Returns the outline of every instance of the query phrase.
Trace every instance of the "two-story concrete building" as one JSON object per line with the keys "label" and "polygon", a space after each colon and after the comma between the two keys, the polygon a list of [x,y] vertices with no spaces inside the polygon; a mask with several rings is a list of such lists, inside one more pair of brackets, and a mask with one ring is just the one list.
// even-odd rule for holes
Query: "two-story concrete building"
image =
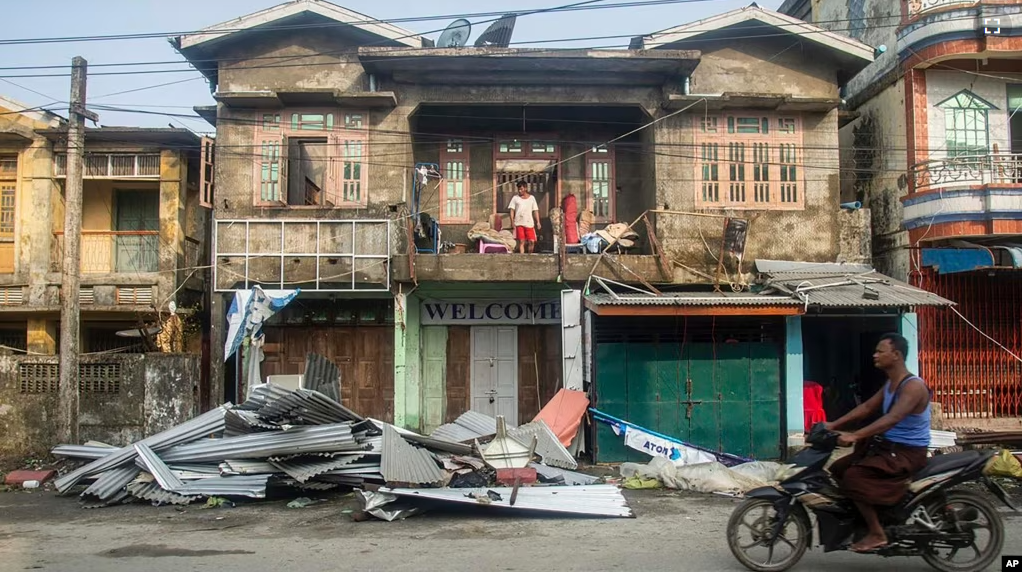
{"label": "two-story concrete building", "polygon": [[[214,205],[213,355],[224,347],[225,311],[238,288],[301,289],[300,295],[265,327],[263,374],[300,374],[307,352],[322,353],[342,367],[342,396],[355,410],[426,432],[470,409],[527,422],[560,387],[586,389],[595,406],[668,434],[742,454],[777,457],[788,433],[802,433],[803,314],[811,313],[852,333],[856,368],[860,368],[860,334],[900,328],[912,307],[935,299],[890,296],[891,280],[862,276],[870,237],[866,212],[840,210],[838,163],[839,86],[873,61],[873,49],[854,40],[754,6],[636,39],[629,50],[514,49],[505,47],[434,47],[431,40],[321,0],[297,0],[177,38],[173,45],[210,79],[217,107],[199,110],[217,126],[217,198]],[[535,254],[515,254],[508,221],[509,202],[521,180],[537,200],[541,225]],[[598,460],[615,460],[627,455],[602,429],[589,440]],[[825,281],[816,293],[853,289],[852,296],[819,297],[784,291],[788,282]],[[228,397],[240,394],[239,368],[232,359],[222,367]],[[772,264],[768,259],[828,263],[819,268]]]}
{"label": "two-story concrete building", "polygon": [[920,310],[920,374],[933,385],[945,414],[960,425],[1005,424],[1019,429],[1021,394],[1020,268],[1021,262],[1021,100],[1021,1],[1013,0],[954,1],[950,0],[903,1],[787,0],[780,10],[824,27],[847,29],[852,36],[888,49],[844,87],[847,111],[840,133],[843,162],[843,193],[846,201],[860,200],[872,211],[874,264],[883,272],[956,301],[956,308]]}
{"label": "two-story concrete building", "polygon": [[[205,310],[209,208],[200,206],[200,138],[185,129],[104,127],[86,129],[80,287],[79,293],[66,293],[61,289],[64,234],[64,185],[67,162],[67,123],[61,117],[0,98],[0,335],[3,355],[0,359],[0,434],[0,455],[13,452],[43,452],[53,445],[58,377],[61,296],[78,296],[81,310],[82,435],[87,439],[108,440],[140,435],[161,426],[148,418],[173,410],[176,422],[191,415],[200,399],[200,365],[206,317]],[[151,358],[143,368],[144,353],[161,351],[178,357]],[[180,320],[170,319],[169,304],[175,303]],[[154,389],[168,392],[167,400],[155,400]],[[158,363],[163,365],[146,375],[146,369]]]}

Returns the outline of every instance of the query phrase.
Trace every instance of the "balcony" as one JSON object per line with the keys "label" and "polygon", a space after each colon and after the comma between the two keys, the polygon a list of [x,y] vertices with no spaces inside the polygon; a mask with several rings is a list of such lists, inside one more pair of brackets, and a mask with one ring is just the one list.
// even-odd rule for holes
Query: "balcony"
{"label": "balcony", "polygon": [[903,208],[903,227],[910,231],[911,242],[936,239],[1019,234],[1023,204],[1020,184],[1023,179],[1020,154],[993,153],[935,159],[913,165],[914,192],[902,198]]}
{"label": "balcony", "polygon": [[[1010,30],[1018,30],[1021,20],[1018,1],[1004,0],[908,0],[905,15],[897,32],[896,52],[903,61],[911,56],[920,62],[935,61],[959,57],[984,57],[975,55],[990,52],[1008,58],[1018,57],[1018,48],[1013,49],[1006,43],[1013,34]],[[960,42],[955,40],[971,40],[967,42]]]}
{"label": "balcony", "polygon": [[[83,166],[84,178],[160,178],[160,154],[125,154],[87,153],[84,158]],[[67,153],[60,153],[55,155],[54,162],[54,173],[56,177],[67,177]]]}
{"label": "balcony", "polygon": [[979,155],[971,155],[934,159],[919,163],[913,166],[915,192],[919,193],[939,188],[948,188],[971,187],[983,185],[1000,184],[1008,185],[1021,183],[1021,155],[1008,153],[992,153]]}
{"label": "balcony", "polygon": [[[86,274],[139,273],[152,273],[158,271],[159,257],[159,231],[83,231],[81,245],[81,273]],[[64,232],[55,232],[51,251],[51,270],[58,273],[61,269],[64,251]]]}

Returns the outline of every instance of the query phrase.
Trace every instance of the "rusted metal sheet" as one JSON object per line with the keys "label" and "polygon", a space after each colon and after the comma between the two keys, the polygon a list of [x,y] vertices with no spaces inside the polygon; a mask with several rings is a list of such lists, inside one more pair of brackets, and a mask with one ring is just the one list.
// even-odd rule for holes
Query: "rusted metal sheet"
{"label": "rusted metal sheet", "polygon": [[1021,313],[1021,280],[1019,272],[972,272],[941,275],[929,267],[925,267],[913,275],[915,285],[958,303],[955,310],[977,327],[971,326],[951,309],[927,307],[918,307],[919,325],[919,356],[921,375],[933,389],[935,400],[941,404],[944,415],[951,418],[1021,417],[1021,365],[1018,360],[987,338],[985,334],[1018,355],[1021,351],[1020,317]]}

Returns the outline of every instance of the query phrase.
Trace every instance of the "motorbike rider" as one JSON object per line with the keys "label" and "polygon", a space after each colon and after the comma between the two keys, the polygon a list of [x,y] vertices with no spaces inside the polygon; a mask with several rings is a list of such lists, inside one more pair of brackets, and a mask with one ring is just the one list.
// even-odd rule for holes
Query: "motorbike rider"
{"label": "motorbike rider", "polygon": [[855,552],[868,552],[886,546],[888,541],[879,519],[876,506],[895,505],[906,495],[910,478],[925,466],[930,437],[930,391],[923,379],[909,372],[905,363],[908,347],[908,341],[898,333],[883,334],[873,353],[873,365],[886,373],[887,381],[880,391],[845,415],[825,425],[828,431],[837,431],[877,413],[882,414],[876,421],[856,431],[839,433],[838,444],[844,446],[855,445],[853,453],[834,462],[831,469],[843,493],[854,502],[867,524],[868,533],[849,548]]}

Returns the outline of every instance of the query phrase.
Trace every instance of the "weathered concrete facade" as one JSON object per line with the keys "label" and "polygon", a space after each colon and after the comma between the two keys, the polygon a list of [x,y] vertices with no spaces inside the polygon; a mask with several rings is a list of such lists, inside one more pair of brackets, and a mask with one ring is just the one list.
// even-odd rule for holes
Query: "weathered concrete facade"
{"label": "weathered concrete facade", "polygon": [[[221,368],[225,311],[233,290],[259,284],[266,288],[301,288],[300,305],[393,297],[394,419],[404,426],[429,429],[475,403],[470,387],[483,363],[508,364],[517,388],[546,395],[548,362],[565,358],[539,352],[560,342],[545,330],[532,331],[516,316],[474,317],[423,317],[430,304],[482,305],[503,296],[512,304],[551,305],[563,289],[581,286],[594,274],[631,284],[647,282],[699,289],[711,288],[728,216],[751,221],[740,268],[729,265],[721,279],[737,286],[751,281],[753,258],[827,262],[863,260],[870,233],[863,215],[841,212],[838,169],[839,73],[851,77],[870,61],[870,50],[857,42],[818,30],[793,32],[778,15],[753,7],[727,14],[724,20],[685,26],[637,39],[639,50],[547,50],[495,48],[432,48],[429,40],[393,29],[371,29],[365,17],[319,0],[303,0],[234,20],[228,33],[200,33],[176,39],[177,50],[200,65],[215,89],[218,193],[215,204],[214,369]],[[466,233],[506,212],[515,180],[529,180],[540,205],[542,225],[537,255],[481,255]],[[615,222],[634,225],[640,239],[632,252],[611,257],[559,252],[549,216],[571,195],[594,214],[596,230]],[[424,253],[413,246],[421,213],[438,222],[440,238],[469,252]],[[440,169],[440,178],[429,177],[417,202],[414,166],[429,163]],[[346,26],[255,33],[267,24],[322,24],[330,21]],[[273,361],[301,364],[300,349],[269,348]],[[479,354],[496,340],[506,340],[509,356]],[[355,387],[391,387],[355,372]],[[312,162],[304,154],[327,162],[326,175]],[[739,44],[725,40],[736,33],[751,37]],[[534,411],[520,396],[518,414]],[[308,149],[326,143],[329,150],[318,156]]]}
{"label": "weathered concrete facade", "polygon": [[859,200],[872,211],[874,265],[884,273],[939,294],[958,303],[957,311],[920,309],[920,372],[933,386],[947,418],[991,418],[1009,420],[1009,427],[1019,428],[1021,334],[1019,321],[1001,321],[998,317],[1018,314],[1020,284],[1018,247],[1021,235],[1021,145],[1020,1],[985,0],[973,3],[868,0],[859,4],[837,0],[787,0],[780,10],[826,27],[850,27],[863,41],[887,50],[844,86],[845,118],[841,133],[844,200]]}
{"label": "weathered concrete facade", "polygon": [[[200,357],[196,355],[155,354],[117,354],[81,357],[81,391],[79,425],[82,441],[95,440],[119,446],[127,444],[187,421],[197,413],[200,375]],[[20,460],[27,456],[44,456],[55,443],[57,423],[58,356],[7,355],[0,357],[0,454],[0,460]]]}

